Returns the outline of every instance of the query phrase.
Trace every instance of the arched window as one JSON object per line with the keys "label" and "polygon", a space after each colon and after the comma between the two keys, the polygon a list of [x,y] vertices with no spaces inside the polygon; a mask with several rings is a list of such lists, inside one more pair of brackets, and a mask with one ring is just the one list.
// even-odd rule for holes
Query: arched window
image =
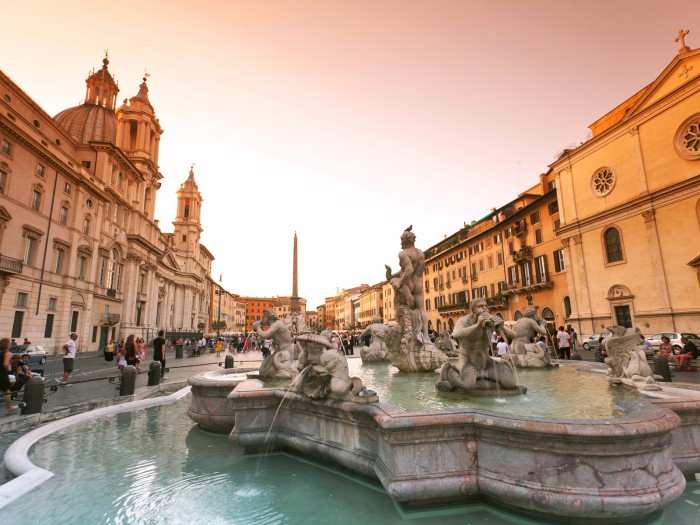
{"label": "arched window", "polygon": [[604,232],[604,239],[606,259],[606,263],[611,263],[618,262],[623,260],[622,245],[619,231],[615,228],[611,227]]}
{"label": "arched window", "polygon": [[439,321],[438,319],[437,324],[437,332],[440,333],[441,331],[442,324],[440,319]]}
{"label": "arched window", "polygon": [[518,309],[514,314],[514,320],[516,321],[523,317],[523,315]]}
{"label": "arched window", "polygon": [[564,297],[565,318],[567,318],[568,319],[571,315],[571,303],[569,295]]}
{"label": "arched window", "polygon": [[549,321],[553,321],[555,320],[555,316],[553,311],[548,307],[543,307],[541,317],[546,320]]}
{"label": "arched window", "polygon": [[454,322],[452,318],[451,317],[448,321],[449,332],[452,332],[454,328]]}

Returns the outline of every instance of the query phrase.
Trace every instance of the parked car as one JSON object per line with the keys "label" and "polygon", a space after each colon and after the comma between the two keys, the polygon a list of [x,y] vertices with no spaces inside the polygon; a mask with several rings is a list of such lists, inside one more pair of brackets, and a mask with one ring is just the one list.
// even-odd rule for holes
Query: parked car
{"label": "parked car", "polygon": [[664,336],[668,337],[675,353],[683,347],[683,345],[680,341],[681,337],[685,337],[692,341],[696,346],[700,347],[700,338],[697,334],[691,333],[662,332],[651,335],[646,339],[651,343],[655,353],[656,353],[661,342],[661,337]]}
{"label": "parked car", "polygon": [[17,354],[21,355],[28,354],[30,357],[28,364],[30,365],[37,364],[45,364],[47,357],[47,355],[43,347],[35,344],[31,344],[27,345],[18,345],[10,349],[13,354]]}
{"label": "parked car", "polygon": [[583,350],[594,350],[597,345],[598,345],[598,341],[600,337],[606,338],[612,335],[608,332],[598,333],[594,334],[587,338],[583,340],[582,344]]}

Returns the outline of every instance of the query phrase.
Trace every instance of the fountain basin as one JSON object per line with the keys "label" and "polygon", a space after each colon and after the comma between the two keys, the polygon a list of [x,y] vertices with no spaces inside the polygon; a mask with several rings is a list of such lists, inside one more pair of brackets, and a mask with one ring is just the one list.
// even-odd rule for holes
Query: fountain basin
{"label": "fountain basin", "polygon": [[188,412],[188,416],[205,430],[217,433],[228,433],[233,429],[235,421],[235,415],[232,404],[227,396],[236,386],[246,379],[246,374],[228,369],[202,373],[188,379],[188,383],[191,387],[192,399]]}
{"label": "fountain basin", "polygon": [[406,411],[388,403],[362,404],[339,400],[314,401],[278,388],[267,388],[258,381],[242,382],[229,396],[236,414],[236,424],[229,438],[235,445],[251,450],[285,448],[339,465],[380,481],[392,498],[409,506],[464,502],[470,499],[483,498],[534,516],[592,523],[618,523],[624,519],[643,519],[652,515],[682,494],[686,481],[673,460],[672,432],[680,427],[681,419],[670,410],[641,401],[620,402],[621,418],[601,420],[568,420],[509,415],[473,409],[454,409],[437,412]]}

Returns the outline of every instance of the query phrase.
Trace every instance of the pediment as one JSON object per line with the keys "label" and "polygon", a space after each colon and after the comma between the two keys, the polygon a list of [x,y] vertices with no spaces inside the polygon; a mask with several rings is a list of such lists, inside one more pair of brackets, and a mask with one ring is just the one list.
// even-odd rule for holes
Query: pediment
{"label": "pediment", "polygon": [[10,214],[6,209],[4,206],[0,206],[0,221],[6,222],[12,220],[12,216]]}
{"label": "pediment", "polygon": [[628,120],[634,115],[653,105],[670,94],[678,90],[685,85],[697,80],[700,76],[700,49],[674,57],[676,58],[669,64],[653,83],[648,86],[644,93],[629,109],[623,120]]}
{"label": "pediment", "polygon": [[160,261],[162,263],[166,266],[174,270],[179,271],[180,269],[177,260],[172,252],[168,250],[162,257]]}

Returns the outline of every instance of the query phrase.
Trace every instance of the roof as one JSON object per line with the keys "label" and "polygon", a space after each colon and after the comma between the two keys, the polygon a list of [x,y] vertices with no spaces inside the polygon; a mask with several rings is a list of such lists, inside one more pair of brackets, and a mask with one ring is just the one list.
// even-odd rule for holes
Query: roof
{"label": "roof", "polygon": [[114,111],[105,107],[93,104],[86,103],[81,105],[66,109],[57,114],[54,119],[59,125],[77,141],[82,144],[86,144],[90,141],[95,141],[106,142],[114,144],[116,142],[117,128],[117,118]]}

